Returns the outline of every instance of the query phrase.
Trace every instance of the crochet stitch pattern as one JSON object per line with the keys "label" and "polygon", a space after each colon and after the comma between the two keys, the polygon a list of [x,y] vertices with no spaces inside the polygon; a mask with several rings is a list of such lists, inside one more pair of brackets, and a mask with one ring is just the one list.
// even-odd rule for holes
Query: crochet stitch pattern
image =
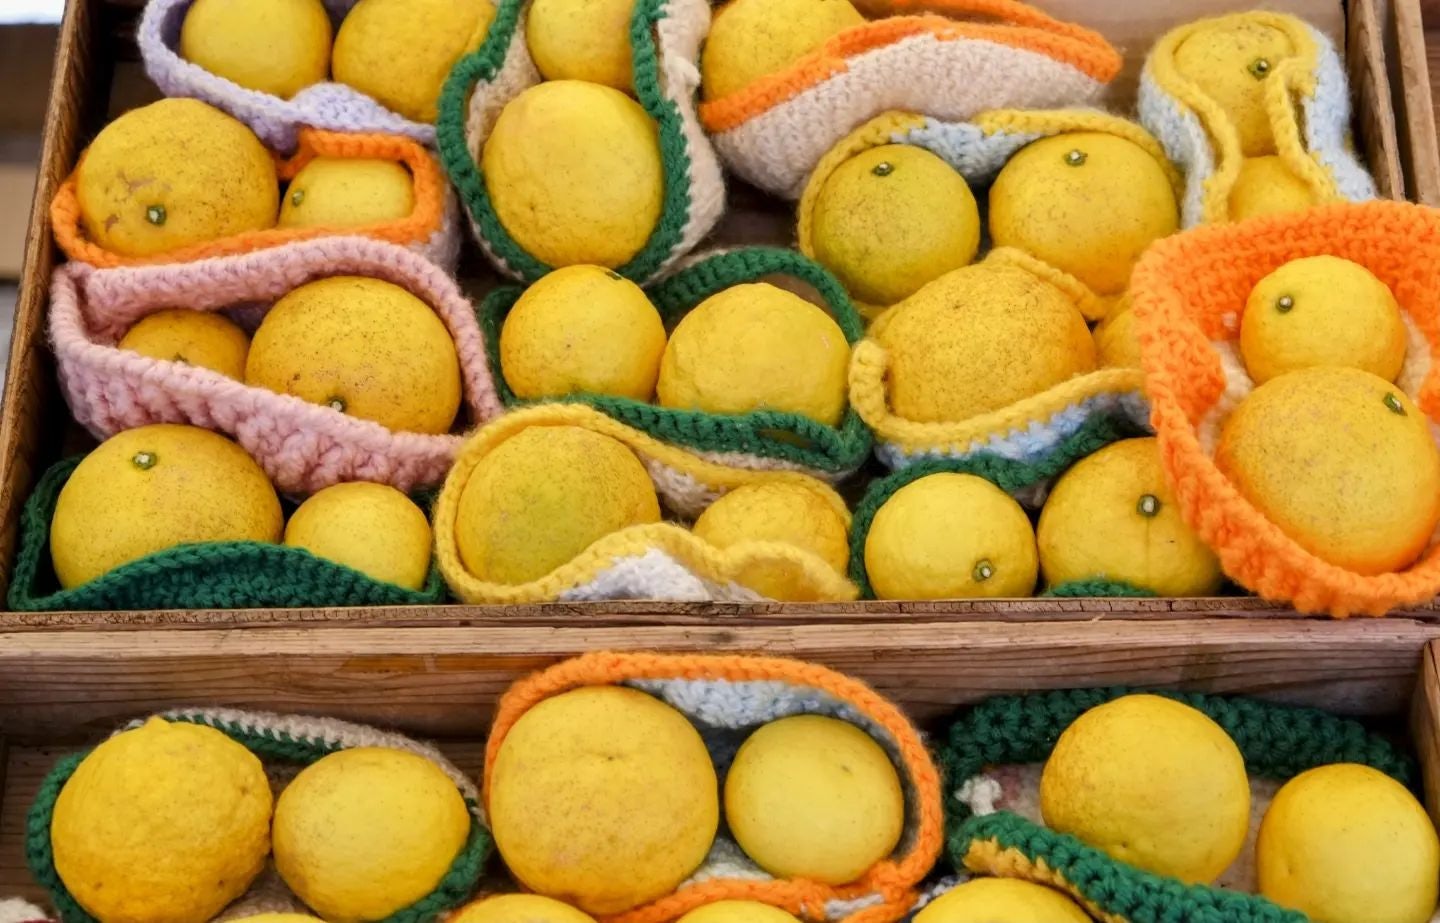
{"label": "crochet stitch pattern", "polygon": [[242,254],[325,237],[360,235],[408,247],[453,270],[459,251],[458,215],[453,196],[433,155],[416,142],[402,137],[368,134],[344,134],[307,128],[300,131],[298,152],[287,160],[276,160],[277,177],[287,182],[316,157],[384,160],[398,163],[408,169],[413,179],[414,209],[406,218],[355,228],[308,227],[304,228],[270,228],[233,235],[143,257],[126,256],[107,250],[85,237],[77,192],[78,165],[60,186],[49,208],[55,241],[69,259],[103,268],[186,263],[211,258]]}
{"label": "crochet stitch pattern", "polygon": [[[868,429],[853,409],[848,409],[839,427],[830,427],[800,414],[762,409],[743,414],[719,414],[662,407],[656,404],[606,395],[576,394],[556,399],[584,403],[664,442],[713,456],[729,466],[756,469],[774,468],[779,461],[822,479],[836,479],[851,474],[864,463],[873,445]],[[669,331],[689,310],[708,297],[733,286],[762,280],[769,275],[786,275],[811,285],[821,296],[848,341],[853,344],[863,336],[863,325],[841,284],[821,266],[789,250],[757,247],[721,253],[700,259],[651,287],[647,292]],[[523,406],[505,383],[499,350],[500,331],[506,316],[524,290],[509,286],[492,292],[482,304],[481,320],[493,382],[506,406]]]}
{"label": "crochet stitch pattern", "polygon": [[1141,261],[1132,278],[1131,297],[1161,458],[1185,522],[1215,551],[1226,574],[1252,592],[1310,613],[1382,615],[1392,608],[1431,601],[1440,591],[1440,548],[1432,544],[1417,563],[1403,571],[1367,577],[1330,563],[1305,550],[1247,500],[1215,464],[1213,454],[1221,422],[1253,387],[1237,355],[1238,318],[1252,289],[1262,278],[1289,261],[1324,253],[1350,260],[1371,271],[1392,290],[1411,334],[1405,365],[1396,383],[1433,422],[1440,420],[1440,380],[1434,373],[1434,352],[1440,344],[1440,300],[1431,269],[1440,258],[1440,212],[1412,204],[1377,201],[1333,204],[1308,211],[1198,228],[1155,244]]}
{"label": "crochet stitch pattern", "polygon": [[[700,82],[696,62],[710,13],[707,0],[637,0],[632,16],[630,34],[636,100],[657,125],[664,178],[662,210],[656,227],[642,249],[616,272],[642,284],[654,278],[696,246],[718,220],[724,208],[724,189],[719,162],[694,113],[694,94]],[[502,225],[490,199],[478,158],[486,138],[503,107],[523,90],[541,81],[525,40],[523,19],[530,0],[500,0],[490,31],[481,47],[457,62],[440,97],[437,137],[442,161],[469,214],[475,238],[498,269],[521,282],[532,283],[552,269],[519,246]]]}
{"label": "crochet stitch pattern", "polygon": [[984,110],[1001,108],[1040,109],[1093,102],[1121,69],[1122,57],[1099,33],[1055,19],[1018,0],[888,0],[887,9],[894,15],[846,29],[780,73],[764,76],[730,95],[701,104],[701,117],[725,163],[752,184],[786,199],[797,199],[810,172],[829,149],[855,127],[889,109],[913,110],[945,120],[965,120]]}
{"label": "crochet stitch pattern", "polygon": [[10,608],[20,611],[223,609],[267,607],[324,607],[439,604],[446,596],[437,566],[432,565],[424,586],[417,591],[378,581],[346,566],[320,558],[303,549],[259,542],[221,542],[183,545],[133,561],[75,588],[49,592],[41,576],[49,549],[50,524],[59,493],[81,458],[63,460],[45,472],[22,510],[15,571],[8,595]]}
{"label": "crochet stitch pattern", "polygon": [[859,681],[817,665],[787,659],[744,656],[595,652],[562,662],[515,683],[499,701],[487,746],[485,780],[510,730],[527,711],[547,699],[582,686],[625,684],[657,696],[705,728],[742,730],[795,714],[827,714],[858,725],[887,749],[906,789],[907,829],[897,855],[879,862],[852,884],[834,887],[797,879],[776,880],[758,874],[751,865],[711,877],[704,866],[673,894],[622,913],[601,918],[601,923],[668,923],[697,907],[722,900],[752,900],[776,906],[809,919],[842,923],[894,923],[906,917],[916,898],[915,889],[940,857],[943,822],[939,773],[919,734],[898,707]]}
{"label": "crochet stitch pattern", "polygon": [[[340,750],[361,747],[378,747],[408,751],[432,761],[456,784],[471,816],[471,829],[467,841],[436,888],[429,895],[375,923],[436,923],[448,912],[467,900],[478,884],[493,844],[479,806],[478,793],[473,783],[436,749],[399,735],[337,720],[224,709],[176,709],[157,715],[167,721],[205,725],[226,734],[265,762],[307,765]],[[55,867],[50,830],[55,804],[62,788],[88,754],[88,750],[62,758],[42,782],[26,819],[26,862],[35,879],[47,890],[62,923],[98,923],[67,890]],[[121,731],[139,727],[144,722],[133,722]]]}
{"label": "crochet stitch pattern", "polygon": [[845,601],[855,598],[856,588],[818,555],[790,544],[748,540],[721,550],[671,521],[634,525],[599,539],[577,557],[543,577],[524,584],[500,584],[479,579],[467,570],[459,555],[456,527],[461,495],[477,465],[494,448],[527,426],[578,426],[618,440],[634,451],[646,468],[666,506],[691,519],[727,490],[753,483],[787,483],[806,488],[824,499],[849,524],[849,513],[840,497],[822,481],[790,471],[750,471],[721,465],[661,441],[581,403],[539,404],[509,413],[476,432],[462,448],[436,502],[434,512],[437,563],[450,589],[462,602],[514,604],[562,600],[645,599],[708,601],[753,601],[764,598],[743,584],[751,568],[783,567],[812,600]]}
{"label": "crochet stitch pattern", "polygon": [[[947,798],[947,850],[954,865],[976,872],[1023,878],[1058,887],[1080,900],[1100,919],[1124,923],[1308,923],[1305,915],[1281,908],[1260,897],[1201,885],[1189,885],[1126,865],[1068,835],[1058,834],[1007,811],[975,816],[958,797]],[[1276,705],[1253,699],[1160,690],[1149,693],[1179,701],[1208,715],[1237,743],[1251,774],[1283,781],[1314,767],[1335,763],[1358,763],[1371,766],[1413,789],[1419,776],[1412,758],[1358,723],[1314,709]],[[994,697],[970,709],[952,726],[940,758],[948,791],[954,791],[989,765],[1044,762],[1063,731],[1087,710],[1140,690],[1113,687]]]}
{"label": "crochet stitch pattern", "polygon": [[485,362],[485,343],[471,303],[443,270],[403,247],[362,237],[332,237],[246,254],[180,265],[97,270],[82,263],[63,264],[52,277],[49,329],[63,391],[76,420],[102,440],[119,431],[153,423],[188,423],[230,435],[259,462],[278,489],[285,493],[309,493],[345,480],[385,482],[403,491],[436,486],[443,479],[462,441],[460,436],[397,432],[328,407],[246,384],[202,367],[146,357],[114,345],[131,324],[153,311],[181,305],[194,310],[219,311],[240,304],[269,303],[308,281],[336,275],[362,275],[397,284],[433,307],[453,338],[461,367],[464,404],[473,425],[503,413]]}

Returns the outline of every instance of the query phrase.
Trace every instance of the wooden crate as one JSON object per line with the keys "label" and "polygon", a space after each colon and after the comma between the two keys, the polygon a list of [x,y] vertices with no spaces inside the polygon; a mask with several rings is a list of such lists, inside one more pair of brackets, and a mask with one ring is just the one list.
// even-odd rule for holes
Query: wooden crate
{"label": "wooden crate", "polygon": [[[89,444],[72,423],[56,386],[53,362],[44,344],[47,281],[56,259],[46,207],[85,144],[108,118],[155,95],[139,68],[133,34],[142,0],[69,0],[60,38],[40,172],[0,418],[0,592],[5,589],[14,559],[17,518],[40,472],[63,454]],[[0,612],[0,627],[50,629],[167,623],[247,625],[304,624],[457,625],[495,622],[549,626],[580,617],[596,625],[629,618],[635,622],[788,624],[809,619],[845,623],[866,619],[929,620],[1154,618],[1271,614],[1281,611],[1253,599],[1131,601],[1083,600],[1034,600],[1001,603],[711,606],[615,605],[491,608],[457,606],[429,609],[79,614],[31,615]],[[1346,48],[1356,108],[1356,139],[1385,196],[1405,198],[1408,176],[1440,174],[1432,146],[1421,159],[1435,170],[1418,169],[1415,138],[1428,132],[1433,143],[1427,83],[1415,84],[1406,64],[1423,43],[1416,0],[1295,0],[1267,0],[1262,6],[1298,13]],[[1038,6],[1102,31],[1126,54],[1127,67],[1106,102],[1129,109],[1143,54],[1157,36],[1175,24],[1197,17],[1253,7],[1255,0],[1179,0],[1142,4],[1119,0],[1036,0]],[[715,237],[719,243],[789,243],[794,239],[791,208],[734,184],[729,215]],[[479,292],[494,280],[472,246],[462,261],[462,275],[470,290]],[[1406,104],[1398,104],[1391,85],[1394,74],[1403,77]],[[1407,613],[1416,619],[1433,617],[1433,609],[1423,606]]]}

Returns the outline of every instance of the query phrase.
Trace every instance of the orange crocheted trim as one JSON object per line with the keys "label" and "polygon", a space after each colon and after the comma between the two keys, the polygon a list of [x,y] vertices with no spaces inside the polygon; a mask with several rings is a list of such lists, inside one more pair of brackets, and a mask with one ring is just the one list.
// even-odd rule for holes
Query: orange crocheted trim
{"label": "orange crocheted trim", "polygon": [[[1238,337],[1235,321],[1256,282],[1293,259],[1328,253],[1363,265],[1389,286],[1401,306],[1424,335],[1433,359],[1440,350],[1440,286],[1434,285],[1434,266],[1440,263],[1440,212],[1404,202],[1336,203],[1307,211],[1270,216],[1233,224],[1205,226],[1156,243],[1135,268],[1130,290],[1150,401],[1162,459],[1187,522],[1216,551],[1227,575],[1269,600],[1290,602],[1299,610],[1343,616],[1358,613],[1380,615],[1392,608],[1429,601],[1440,592],[1440,546],[1430,548],[1418,563],[1401,572],[1367,577],[1326,562],[1300,547],[1240,494],[1201,444],[1199,425],[1221,398],[1227,383],[1214,343]],[[1433,364],[1414,399],[1432,422],[1440,422],[1440,363]]]}
{"label": "orange crocheted trim", "polygon": [[[701,121],[710,132],[728,131],[849,69],[848,59],[909,38],[928,34],[943,42],[970,40],[987,41],[1041,54],[1077,69],[1101,83],[1108,83],[1118,74],[1124,59],[1100,34],[1080,26],[1057,20],[1017,0],[891,0],[890,8],[897,13],[910,9],[926,11],[872,21],[840,32],[785,71],[760,78],[733,94],[700,104]],[[1002,20],[1000,24],[957,21],[954,17],[967,15],[982,16]]]}
{"label": "orange crocheted trim", "polygon": [[316,227],[285,229],[275,227],[231,236],[143,257],[125,256],[106,249],[88,239],[84,233],[76,187],[78,168],[63,182],[49,208],[55,242],[70,259],[103,268],[192,262],[201,259],[239,254],[295,242],[337,235],[360,235],[404,245],[422,244],[442,226],[445,205],[446,181],[435,158],[419,142],[400,136],[335,132],[303,127],[299,133],[297,153],[288,160],[277,160],[276,169],[280,180],[288,181],[315,157],[388,160],[404,164],[413,176],[414,207],[410,215],[401,220],[351,228]]}
{"label": "orange crocheted trim", "polygon": [[582,686],[609,685],[632,680],[684,680],[777,681],[820,690],[848,704],[884,730],[894,742],[916,794],[919,822],[911,848],[902,858],[879,861],[858,881],[839,887],[795,879],[767,881],[713,880],[686,887],[668,896],[617,915],[602,918],[602,923],[667,923],[700,906],[723,900],[753,900],[784,908],[794,914],[823,919],[825,902],[880,894],[882,902],[849,917],[846,923],[893,923],[905,917],[914,901],[913,889],[937,863],[943,844],[942,796],[938,771],[920,736],[898,707],[859,681],[820,666],[793,660],[732,655],[671,655],[646,653],[594,652],[568,660],[516,682],[499,701],[486,750],[483,796],[488,807],[490,771],[509,731],[526,711],[548,698]]}

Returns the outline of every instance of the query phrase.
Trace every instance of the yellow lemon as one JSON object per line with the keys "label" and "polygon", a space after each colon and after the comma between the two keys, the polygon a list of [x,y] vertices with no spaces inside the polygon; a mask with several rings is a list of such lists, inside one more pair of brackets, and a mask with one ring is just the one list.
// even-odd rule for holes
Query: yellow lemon
{"label": "yellow lemon", "polygon": [[1229,195],[1230,218],[1236,221],[1263,215],[1304,210],[1316,204],[1315,196],[1308,184],[1291,170],[1278,155],[1268,155],[1243,159],[1236,181]]}
{"label": "yellow lemon", "polygon": [[1055,890],[1023,880],[999,878],[975,878],[959,885],[928,904],[915,918],[914,923],[989,923],[1002,920],[1006,923],[1092,923],[1090,916],[1068,897]]}
{"label": "yellow lemon", "polygon": [[1164,697],[1142,694],[1125,696],[1086,711],[1062,733],[1041,774],[1040,801],[1045,824],[1058,832],[1070,834],[1121,861],[1190,883],[1209,883],[1219,876],[1238,856],[1248,832],[1250,791],[1243,757],[1234,742],[1216,722],[1194,708]]}
{"label": "yellow lemon", "polygon": [[119,348],[131,350],[156,359],[176,361],[208,369],[237,380],[243,379],[250,341],[243,329],[220,314],[184,309],[167,309],[147,316],[131,327],[118,343]]}
{"label": "yellow lemon", "polygon": [[1440,871],[1440,839],[1424,808],[1404,786],[1378,770],[1360,764],[1337,764],[1313,768],[1291,779],[1276,794],[1261,823],[1256,848],[1259,890],[1266,898],[1323,923],[1427,923],[1435,912]]}
{"label": "yellow lemon", "polygon": [[461,373],[455,345],[446,326],[429,305],[401,287],[379,279],[337,275],[297,287],[274,304],[255,333],[246,365],[246,383],[320,404],[401,432],[440,434],[450,431],[461,402]]}
{"label": "yellow lemon", "polygon": [[607,394],[648,402],[652,399],[666,340],[664,325],[658,313],[638,285],[605,268],[577,264],[548,273],[523,293],[504,320],[500,336],[501,363],[506,383],[520,399],[559,397],[574,393]]}
{"label": "yellow lemon", "polygon": [[567,904],[544,896],[528,894],[503,894],[478,899],[459,910],[449,919],[449,923],[596,923],[593,917]]}
{"label": "yellow lemon", "polygon": [[406,118],[423,123],[435,122],[439,95],[453,66],[463,55],[479,48],[497,11],[492,0],[358,0],[343,20],[334,41],[332,64],[335,79],[365,93]]}
{"label": "yellow lemon", "polygon": [[504,108],[483,148],[482,161],[487,189],[501,224],[521,247],[552,267],[591,263],[612,268],[623,265],[644,247],[660,218],[665,182],[656,125],[635,100],[610,87],[573,80],[546,82],[525,90]]}
{"label": "yellow lemon", "polygon": [[352,481],[325,488],[304,501],[292,515],[285,529],[284,543],[351,568],[380,581],[417,590],[424,585],[430,566],[432,533],[424,512],[402,492],[385,484]]}
{"label": "yellow lemon", "polygon": [[82,158],[77,169],[76,192],[85,233],[94,243],[125,256],[142,257],[194,244],[275,226],[279,192],[274,159],[246,125],[197,100],[170,98],[125,113],[101,130]]}
{"label": "yellow lemon", "polygon": [[281,794],[275,806],[273,837],[275,868],[297,897],[331,923],[380,920],[430,894],[447,874],[470,834],[471,820],[461,793],[443,770],[425,756],[374,746],[335,751],[303,769]]}
{"label": "yellow lemon", "polygon": [[1045,503],[1037,529],[1040,569],[1049,586],[1097,578],[1127,583],[1162,596],[1209,596],[1218,590],[1222,576],[1217,558],[1184,521],[1164,473],[1154,437],[1115,442],[1076,464],[1059,479]]}
{"label": "yellow lemon", "polygon": [[547,699],[527,711],[510,729],[494,758],[489,783],[489,816],[496,845],[508,868],[525,887],[543,895],[559,896],[592,914],[616,914],[670,893],[701,864],[712,844],[719,820],[718,785],[711,758],[698,732],[679,711],[644,693],[628,688],[607,686],[576,689]]}
{"label": "yellow lemon", "polygon": [[932,599],[978,597],[1023,597],[1033,593],[1038,567],[1035,537],[1028,516],[1014,499],[981,477],[954,473],[937,473],[918,479],[895,492],[875,514],[865,542],[865,565],[874,593],[881,599]]}
{"label": "yellow lemon", "polygon": [[[845,573],[849,561],[848,528],[844,516],[819,493],[795,483],[765,483],[742,486],[727,493],[706,509],[694,524],[694,533],[717,548],[726,548],[748,541],[769,541],[785,543],[815,554],[841,574]],[[802,601],[806,598],[797,585],[797,576],[784,566],[771,564],[752,569],[743,576],[742,583],[773,599]]]}
{"label": "yellow lemon", "polygon": [[1361,369],[1392,382],[1399,375],[1405,358],[1407,334],[1398,305],[1389,288],[1361,265],[1336,257],[1324,255],[1290,261],[1264,278],[1252,289],[1242,318],[1240,348],[1248,372],[1258,384],[1293,370],[1318,366],[1345,366]]}
{"label": "yellow lemon", "polygon": [[876,336],[889,355],[888,396],[894,412],[905,419],[923,422],[962,421],[1012,404],[1095,368],[1095,350],[1090,331],[1078,309],[1060,290],[1017,267],[982,263],[945,274],[890,310]]}
{"label": "yellow lemon", "polygon": [[340,228],[360,227],[405,219],[414,211],[413,178],[407,169],[399,163],[384,160],[317,157],[303,167],[289,184],[281,206],[278,225],[287,228],[317,227]]}
{"label": "yellow lemon", "polygon": [[796,917],[781,909],[755,901],[737,900],[725,900],[704,906],[691,911],[680,918],[676,923],[801,923]]}
{"label": "yellow lemon", "polygon": [[814,201],[813,236],[816,259],[833,272],[858,299],[887,306],[905,298],[926,283],[973,260],[980,242],[980,221],[976,202],[964,178],[937,155],[916,146],[894,144],[872,148],[844,162],[826,179]]}
{"label": "yellow lemon", "polygon": [[232,923],[321,923],[318,917],[295,913],[263,913],[234,919]]}
{"label": "yellow lemon", "polygon": [[526,41],[532,57],[543,78],[547,80],[580,80],[612,87],[623,92],[633,92],[632,59],[630,36],[635,0],[532,0],[526,19]]}
{"label": "yellow lemon", "polygon": [[143,726],[117,734],[99,745],[84,758],[57,797],[49,834],[56,870],[69,893],[100,923],[203,923],[243,893],[263,869],[268,851],[272,793],[261,762],[244,747],[216,729],[151,717]]}
{"label": "yellow lemon", "polygon": [[308,86],[324,81],[329,73],[332,32],[329,18],[321,0],[196,0],[186,11],[180,35],[180,55],[186,60],[246,88],[288,99]]}
{"label": "yellow lemon", "polygon": [[81,461],[59,493],[51,523],[50,548],[56,576],[64,589],[82,584],[126,563],[185,543],[239,541],[276,542],[281,537],[282,515],[278,497],[260,466],[238,445],[210,431],[183,425],[157,424],[124,431],[108,439]]}
{"label": "yellow lemon", "polygon": [[1354,369],[1317,367],[1285,374],[1259,387],[1224,421],[1215,462],[1252,504],[1302,547],[1326,561],[1370,576],[1397,570],[1413,562],[1422,552],[1440,519],[1440,458],[1423,413],[1397,388],[1374,375]]}
{"label": "yellow lemon", "polygon": [[1195,31],[1175,49],[1174,60],[1177,71],[1218,104],[1237,134],[1242,154],[1246,157],[1256,157],[1275,153],[1275,142],[1265,103],[1267,80],[1280,62],[1294,54],[1295,50],[1288,34],[1270,25],[1246,19],[1241,19]]}
{"label": "yellow lemon", "polygon": [[868,734],[846,721],[815,715],[802,715],[773,721],[757,729],[740,747],[726,777],[724,793],[726,820],[737,842],[751,859],[775,877],[807,879],[837,885],[856,880],[877,862],[889,856],[899,842],[905,819],[904,799],[898,774],[885,750]]}
{"label": "yellow lemon", "polygon": [[715,99],[741,90],[760,77],[780,72],[839,32],[866,22],[849,0],[731,0],[715,12],[701,58],[702,88],[706,99]]}
{"label": "yellow lemon", "polygon": [[737,415],[761,409],[796,413],[833,427],[839,423],[847,405],[847,377],[850,347],[842,330],[828,313],[798,296],[766,283],[737,285],[709,297],[690,311],[673,330],[662,359],[657,386],[658,401],[662,406]]}
{"label": "yellow lemon", "polygon": [[1156,157],[1132,142],[1106,133],[1074,132],[1035,141],[1013,156],[998,175],[989,193],[989,228],[994,245],[1019,248],[1077,278],[1101,295],[1124,291],[1134,265],[1150,244],[1179,230],[1179,210],[1173,187]]}
{"label": "yellow lemon", "polygon": [[544,426],[525,429],[504,441],[478,463],[461,492],[456,517],[456,539],[460,558],[468,571],[481,580],[517,584],[539,579],[577,556],[599,539],[633,525],[656,522],[661,517],[654,485],[639,459],[627,446],[611,437],[573,426]]}
{"label": "yellow lemon", "polygon": [[1109,368],[1142,368],[1142,362],[1139,342],[1136,333],[1133,313],[1127,304],[1117,313],[1112,312],[1093,331],[1098,365]]}

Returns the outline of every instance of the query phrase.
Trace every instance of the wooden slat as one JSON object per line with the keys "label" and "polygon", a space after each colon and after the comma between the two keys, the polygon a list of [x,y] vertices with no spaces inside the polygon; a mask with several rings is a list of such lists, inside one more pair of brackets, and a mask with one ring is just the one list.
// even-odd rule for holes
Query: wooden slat
{"label": "wooden slat", "polygon": [[1440,663],[1436,662],[1440,654],[1440,644],[1432,642],[1426,645],[1412,706],[1410,727],[1412,741],[1422,768],[1423,795],[1427,810],[1435,822],[1440,826]]}
{"label": "wooden slat", "polygon": [[1375,0],[1351,0],[1348,6],[1346,57],[1352,96],[1356,100],[1355,114],[1357,142],[1374,177],[1379,194],[1384,198],[1406,199],[1405,178],[1401,166],[1394,103],[1384,52],[1384,26]]}
{"label": "wooden slat", "polygon": [[1420,0],[1386,0],[1389,7],[1391,27],[1386,45],[1387,62],[1394,92],[1399,147],[1410,199],[1429,205],[1440,205],[1440,143],[1437,138],[1426,34],[1423,30]]}

